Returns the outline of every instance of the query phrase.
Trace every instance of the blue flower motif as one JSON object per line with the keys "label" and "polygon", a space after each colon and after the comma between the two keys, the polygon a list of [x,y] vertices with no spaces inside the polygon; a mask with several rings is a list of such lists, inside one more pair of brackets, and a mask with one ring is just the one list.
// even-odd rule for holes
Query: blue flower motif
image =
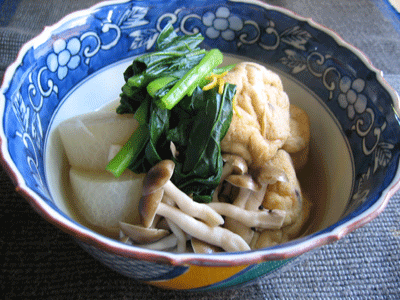
{"label": "blue flower motif", "polygon": [[69,69],[74,70],[79,66],[81,58],[78,54],[81,48],[81,41],[77,38],[72,38],[67,43],[65,40],[61,39],[56,40],[53,45],[53,53],[49,54],[47,58],[47,65],[48,69],[52,72],[57,72],[57,77],[62,81],[67,75]]}
{"label": "blue flower motif", "polygon": [[339,86],[341,93],[338,97],[338,102],[341,108],[346,109],[349,119],[354,119],[356,113],[361,114],[366,110],[367,106],[367,99],[365,95],[361,94],[365,86],[365,81],[359,78],[355,79],[352,83],[351,77],[345,76],[339,81]]}
{"label": "blue flower motif", "polygon": [[208,27],[206,31],[206,34],[209,38],[214,39],[218,38],[220,36],[227,41],[231,41],[235,39],[235,31],[240,31],[243,27],[243,21],[238,17],[231,14],[228,8],[224,7],[219,7],[215,13],[211,12],[208,12],[203,15],[202,20],[203,24]]}

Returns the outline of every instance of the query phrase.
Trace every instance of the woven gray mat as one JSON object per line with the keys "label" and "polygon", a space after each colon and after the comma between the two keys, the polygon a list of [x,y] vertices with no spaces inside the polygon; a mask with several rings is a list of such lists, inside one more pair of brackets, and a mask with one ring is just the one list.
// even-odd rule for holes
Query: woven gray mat
{"label": "woven gray mat", "polygon": [[[0,260],[1,264],[0,293],[4,299],[28,298],[41,299],[252,299],[400,299],[400,192],[394,196],[383,213],[370,223],[337,242],[320,248],[307,255],[300,257],[292,267],[273,278],[262,278],[248,286],[236,289],[211,293],[186,293],[162,290],[127,279],[105,268],[77,246],[68,236],[41,219],[15,191],[5,172],[0,169],[0,188],[2,195],[0,206]],[[377,68],[383,70],[386,80],[400,93],[400,22],[396,13],[388,6],[386,1],[370,0],[349,1],[345,0],[305,0],[297,1],[271,0],[266,2],[287,8],[303,16],[312,18],[316,22],[334,30],[347,41],[362,50]],[[15,58],[21,46],[40,32],[45,26],[53,24],[72,11],[88,7],[100,1],[92,0],[42,0],[0,0],[0,80],[4,74],[5,69]]]}

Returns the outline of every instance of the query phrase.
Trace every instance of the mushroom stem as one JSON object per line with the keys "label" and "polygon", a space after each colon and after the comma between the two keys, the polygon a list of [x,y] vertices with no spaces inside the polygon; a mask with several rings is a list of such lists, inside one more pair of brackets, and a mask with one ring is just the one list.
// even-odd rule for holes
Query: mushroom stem
{"label": "mushroom stem", "polygon": [[119,223],[121,231],[127,236],[134,242],[140,244],[142,244],[154,242],[166,236],[169,232],[168,230],[153,228],[148,228],[138,225],[130,224],[123,222],[120,221]]}
{"label": "mushroom stem", "polygon": [[268,184],[263,184],[258,191],[253,192],[253,194],[251,195],[246,203],[245,208],[247,210],[254,211],[258,210],[261,205],[262,205],[264,198],[264,196],[267,190]]}
{"label": "mushroom stem", "polygon": [[195,218],[201,219],[206,223],[211,226],[216,226],[224,224],[224,220],[220,214],[219,214],[213,209],[205,204],[195,202],[195,201],[186,194],[179,189],[169,180],[164,186],[164,194],[174,201],[181,210],[185,213]]}
{"label": "mushroom stem", "polygon": [[281,210],[250,211],[228,203],[209,203],[208,205],[220,214],[231,218],[236,220],[240,222],[248,227],[254,227],[266,229],[278,229],[282,227],[283,223],[286,213]]}
{"label": "mushroom stem", "polygon": [[233,202],[233,205],[238,206],[236,207],[244,208],[250,196],[253,192],[253,191],[244,188],[240,188],[239,192],[237,196]]}
{"label": "mushroom stem", "polygon": [[249,174],[243,174],[241,175],[230,175],[226,180],[227,182],[236,187],[239,188],[239,192],[235,199],[234,198],[233,204],[240,207],[240,208],[244,208],[251,194],[259,189],[258,185]]}
{"label": "mushroom stem", "polygon": [[159,221],[160,221],[161,217],[162,216],[158,216],[156,215],[152,223],[149,228],[156,228]]}
{"label": "mushroom stem", "polygon": [[260,233],[256,231],[255,233],[254,231],[254,234],[250,243],[250,245],[251,249],[255,249],[256,247],[257,242],[260,236]]}
{"label": "mushroom stem", "polygon": [[253,237],[255,231],[238,221],[234,219],[227,217],[225,221],[225,223],[224,228],[225,228],[240,236],[250,245],[250,243]]}
{"label": "mushroom stem", "polygon": [[213,245],[211,245],[205,242],[195,238],[191,238],[191,245],[194,252],[195,253],[210,254],[223,251],[218,247]]}
{"label": "mushroom stem", "polygon": [[184,213],[180,210],[174,207],[171,207],[161,202],[158,207],[157,213],[165,217],[171,219],[184,231],[191,236],[220,247],[229,252],[242,251],[250,250],[250,248],[246,242],[238,235],[224,228],[217,226],[212,227]]}
{"label": "mushroom stem", "polygon": [[154,250],[164,250],[174,248],[177,244],[178,239],[177,238],[174,234],[171,234],[153,243],[140,245],[135,245],[144,248]]}
{"label": "mushroom stem", "polygon": [[170,229],[177,238],[177,251],[178,253],[182,253],[186,252],[186,244],[187,238],[185,234],[182,230],[182,229],[177,226],[171,219],[167,218],[166,219],[166,220]]}
{"label": "mushroom stem", "polygon": [[247,172],[248,168],[246,161],[241,157],[236,155],[230,154],[223,154],[222,157],[224,162],[225,162],[223,167],[219,185],[217,187],[213,195],[213,199],[212,202],[219,202],[218,195],[224,181],[230,174],[243,174]]}
{"label": "mushroom stem", "polygon": [[[239,208],[244,209],[249,198],[259,187],[253,179],[249,174],[245,174],[241,175],[230,175],[226,180],[227,182],[236,187],[240,189],[237,195],[232,204],[239,207]],[[254,233],[252,229],[240,222],[230,217],[226,217],[224,227],[239,235],[240,235],[249,245],[253,237]]]}
{"label": "mushroom stem", "polygon": [[164,192],[164,194],[161,201],[166,204],[170,206],[174,206],[172,207],[176,206],[176,204],[174,200],[175,199],[172,199],[168,194],[167,196]]}
{"label": "mushroom stem", "polygon": [[[176,203],[181,210],[190,215],[205,221],[208,224],[212,226],[217,226],[224,223],[224,219],[211,208],[204,204],[197,203],[173,184],[170,180],[174,172],[175,164],[172,160],[162,160],[162,161],[153,166],[147,173],[143,182],[142,197],[149,199],[153,197],[153,201],[143,201],[139,206],[144,205],[143,209],[148,212],[149,218],[144,218],[143,226],[149,227],[155,212],[158,202],[161,201],[162,195],[166,194]],[[140,207],[139,210],[143,210]],[[146,204],[145,202],[150,202]]]}

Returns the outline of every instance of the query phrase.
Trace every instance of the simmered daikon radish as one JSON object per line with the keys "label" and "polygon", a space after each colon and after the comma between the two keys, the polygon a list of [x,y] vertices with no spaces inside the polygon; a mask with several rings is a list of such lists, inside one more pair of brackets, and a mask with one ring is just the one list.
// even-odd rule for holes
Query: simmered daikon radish
{"label": "simmered daikon radish", "polygon": [[101,172],[84,171],[71,168],[70,173],[70,181],[75,199],[76,206],[82,216],[91,224],[109,231],[118,230],[119,221],[135,224],[139,224],[140,220],[138,210],[138,204],[142,191],[143,175],[137,175],[129,171],[124,172],[119,178],[115,178],[111,173],[105,172]]}
{"label": "simmered daikon radish", "polygon": [[70,165],[74,168],[94,171],[98,170],[104,171],[109,159],[109,153],[111,145],[123,145],[129,138],[137,126],[137,122],[132,115],[119,115],[114,112],[94,112],[69,119],[59,125],[59,130],[61,137]]}

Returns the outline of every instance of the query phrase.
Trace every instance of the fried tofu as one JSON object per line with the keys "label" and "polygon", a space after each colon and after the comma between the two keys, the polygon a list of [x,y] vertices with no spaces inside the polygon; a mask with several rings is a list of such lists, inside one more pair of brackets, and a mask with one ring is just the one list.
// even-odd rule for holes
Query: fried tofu
{"label": "fried tofu", "polygon": [[246,62],[248,63],[240,63],[224,77],[225,81],[236,85],[237,89],[234,112],[230,127],[225,137],[221,142],[221,148],[223,152],[236,154],[244,158],[249,165],[260,166],[275,156],[276,152],[283,146],[290,135],[290,103],[287,95],[283,90],[283,85],[278,75],[258,64]]}

